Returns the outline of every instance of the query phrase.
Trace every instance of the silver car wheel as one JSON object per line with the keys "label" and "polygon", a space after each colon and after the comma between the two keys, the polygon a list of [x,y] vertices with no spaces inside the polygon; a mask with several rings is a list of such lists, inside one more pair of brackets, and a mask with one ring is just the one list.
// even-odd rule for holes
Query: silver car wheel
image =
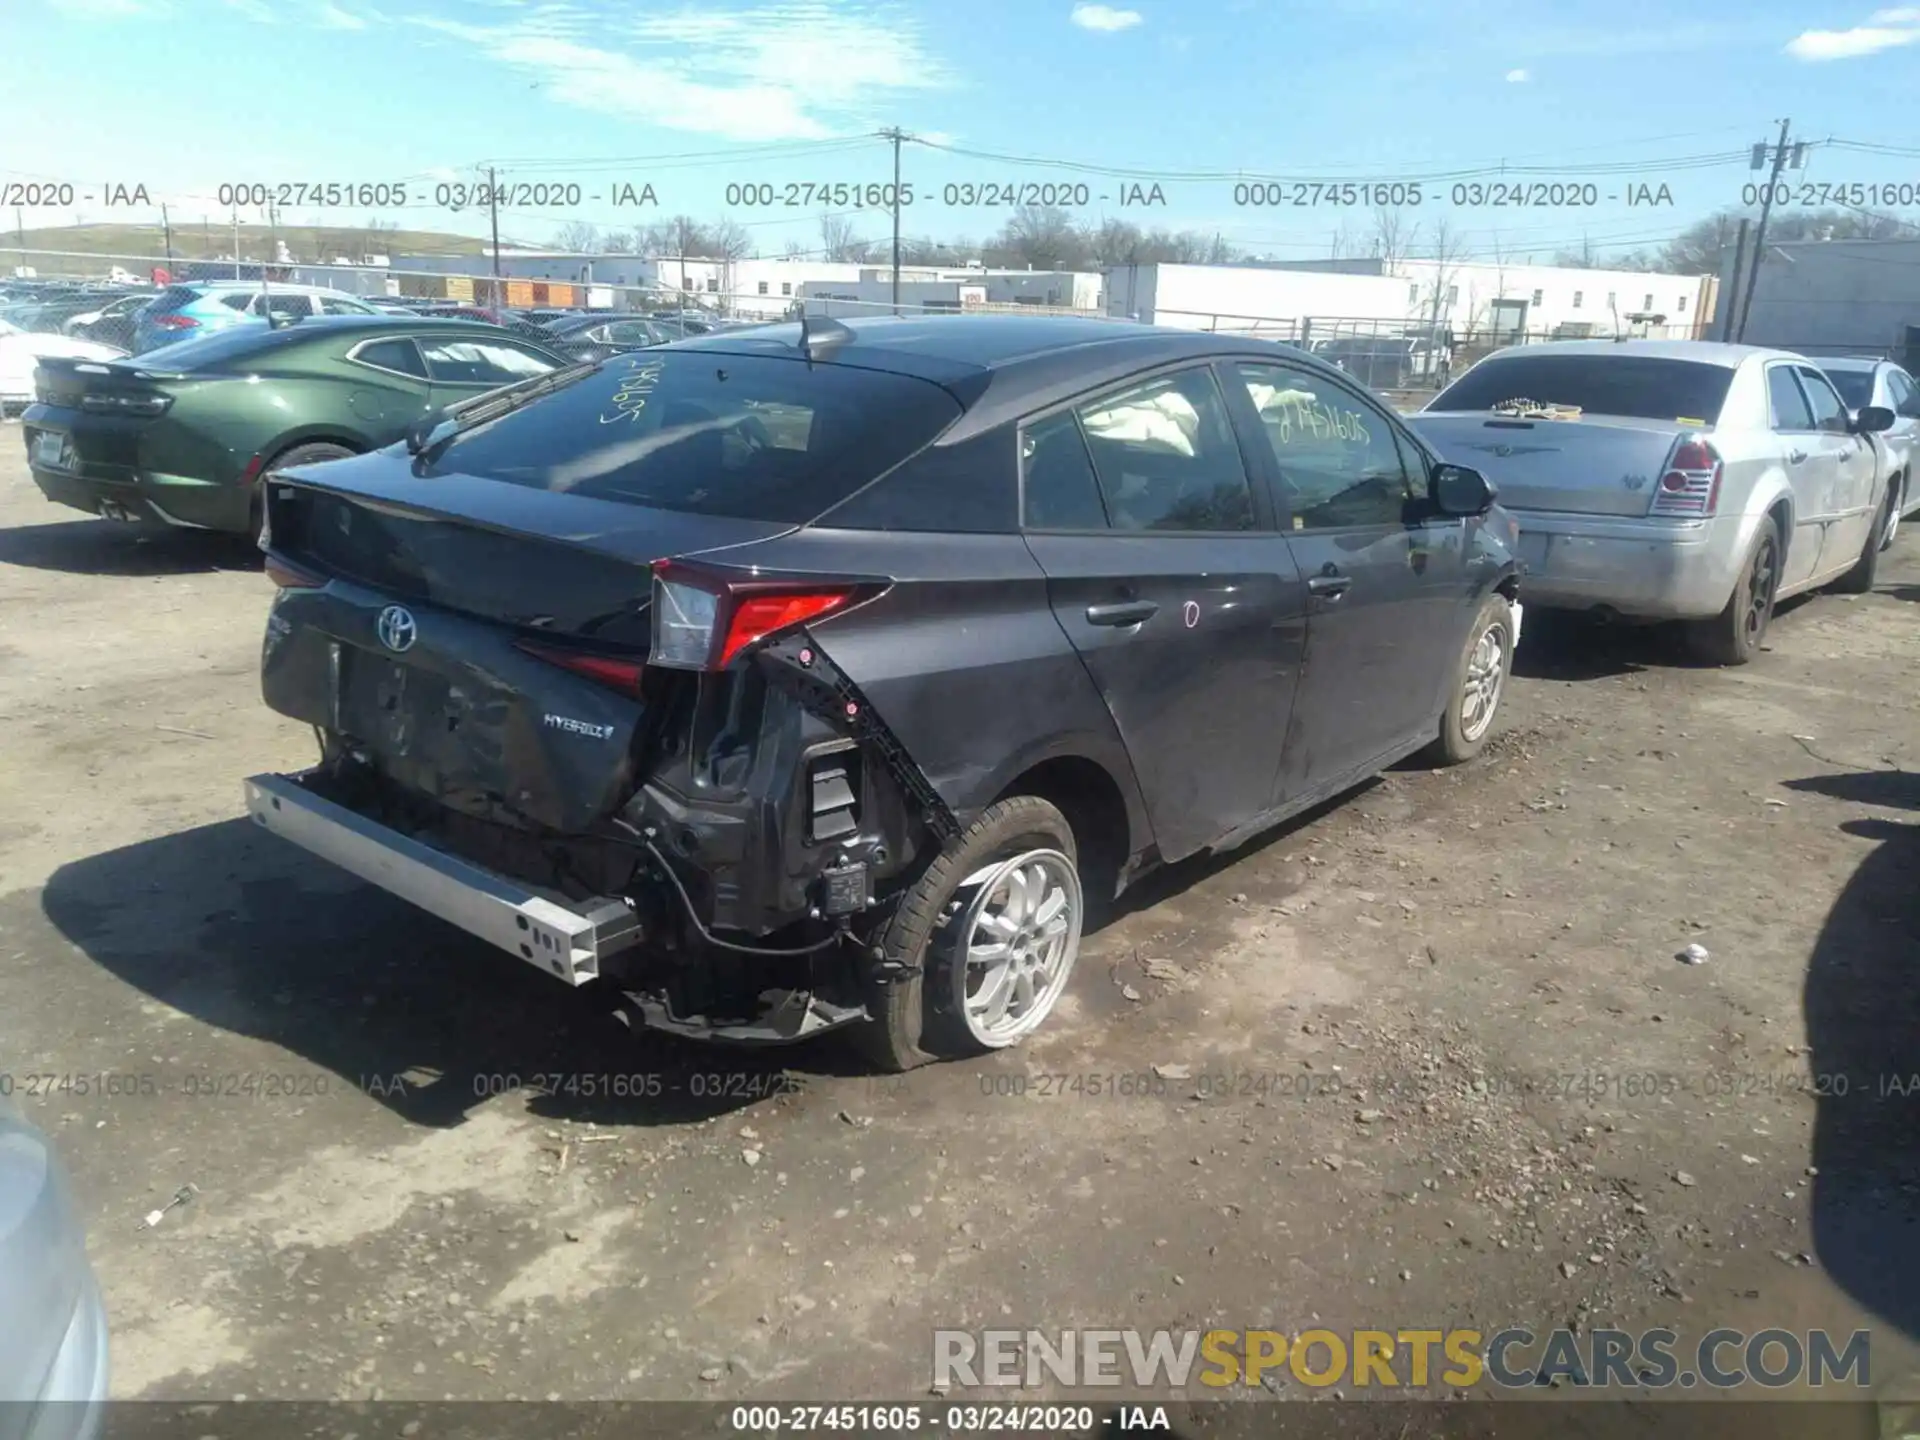
{"label": "silver car wheel", "polygon": [[1460,732],[1468,743],[1478,740],[1491,723],[1499,702],[1507,669],[1506,627],[1497,621],[1485,629],[1477,640],[1469,660],[1463,688]]}
{"label": "silver car wheel", "polygon": [[955,1008],[975,1042],[987,1048],[1005,1048],[1038,1028],[1055,1007],[1076,961],[1084,918],[1082,888],[1073,862],[1058,850],[1042,849],[1025,852],[971,876],[962,888],[977,887],[955,930],[960,949],[952,968]]}

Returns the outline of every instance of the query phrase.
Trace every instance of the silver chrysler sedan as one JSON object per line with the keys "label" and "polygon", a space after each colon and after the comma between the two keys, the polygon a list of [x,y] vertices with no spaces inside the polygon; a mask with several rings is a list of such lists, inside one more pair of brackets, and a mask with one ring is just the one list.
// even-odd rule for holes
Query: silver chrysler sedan
{"label": "silver chrysler sedan", "polygon": [[1827,584],[1855,593],[1871,589],[1888,517],[1888,455],[1876,437],[1896,421],[1890,409],[1869,406],[1852,413],[1817,362],[1790,352],[1708,342],[1623,340],[1534,344],[1497,351],[1470,370],[1408,421],[1448,461],[1476,469],[1496,483],[1501,504],[1516,516],[1529,605],[1630,619],[1684,621],[1701,657],[1719,664],[1745,664],[1757,651],[1777,600]]}

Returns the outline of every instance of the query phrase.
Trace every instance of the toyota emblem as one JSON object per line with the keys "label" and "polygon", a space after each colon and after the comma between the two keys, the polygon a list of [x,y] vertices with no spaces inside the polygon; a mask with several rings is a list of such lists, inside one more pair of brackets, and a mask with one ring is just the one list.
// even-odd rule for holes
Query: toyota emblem
{"label": "toyota emblem", "polygon": [[394,653],[404,653],[413,646],[417,638],[417,624],[411,613],[402,606],[390,605],[381,612],[377,620],[376,631],[381,644]]}

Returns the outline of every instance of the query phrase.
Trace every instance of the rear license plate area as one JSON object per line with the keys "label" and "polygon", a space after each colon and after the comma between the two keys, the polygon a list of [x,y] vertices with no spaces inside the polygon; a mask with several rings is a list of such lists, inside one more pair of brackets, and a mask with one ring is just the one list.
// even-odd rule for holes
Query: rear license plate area
{"label": "rear license plate area", "polygon": [[47,429],[35,429],[29,439],[29,458],[32,465],[52,470],[69,471],[75,469],[71,437],[66,432]]}

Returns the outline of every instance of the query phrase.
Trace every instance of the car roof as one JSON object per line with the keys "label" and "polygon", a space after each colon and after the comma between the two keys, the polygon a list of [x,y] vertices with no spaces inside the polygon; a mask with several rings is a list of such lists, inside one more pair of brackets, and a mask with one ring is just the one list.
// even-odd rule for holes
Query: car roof
{"label": "car roof", "polygon": [[1710,341],[1640,339],[1639,338],[1541,342],[1508,347],[1489,356],[1488,360],[1522,354],[1531,356],[1620,354],[1644,358],[1671,359],[1735,369],[1748,360],[1763,357],[1804,361],[1809,358],[1787,350]]}
{"label": "car roof", "polygon": [[[815,362],[884,371],[925,379],[957,391],[968,404],[967,414],[941,437],[940,445],[956,443],[1006,421],[1163,363],[1232,355],[1280,360],[1340,377],[1342,372],[1297,350],[1269,341],[1122,321],[1067,316],[947,315],[924,317],[866,317],[834,322],[849,331],[848,339],[818,355]],[[664,351],[799,356],[800,322],[777,322],[696,336],[660,348]]]}
{"label": "car roof", "polygon": [[[471,335],[477,338],[499,338],[507,333],[501,327],[477,321],[390,314],[307,317],[293,324],[275,327],[244,327],[215,331],[216,335],[235,337],[232,343],[241,344],[246,336],[256,341],[258,354],[325,339],[356,335],[376,338],[384,333],[416,333],[443,336]],[[165,348],[146,356],[129,356],[126,361],[140,368],[159,370],[165,369]]]}

